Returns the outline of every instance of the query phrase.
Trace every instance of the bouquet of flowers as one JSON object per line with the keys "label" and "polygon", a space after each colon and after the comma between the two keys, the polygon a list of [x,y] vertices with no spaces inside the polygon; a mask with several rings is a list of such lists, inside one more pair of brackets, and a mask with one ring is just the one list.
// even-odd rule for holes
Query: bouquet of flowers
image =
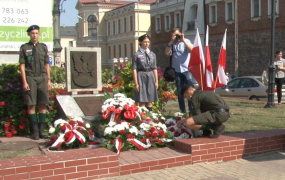
{"label": "bouquet of flowers", "polygon": [[182,126],[180,129],[177,125],[177,122],[183,119],[185,119],[185,114],[178,112],[177,111],[174,115],[174,118],[170,118],[166,120],[166,124],[168,128],[169,131],[173,134],[174,138],[174,139],[178,139],[193,138],[201,136],[201,132],[198,130],[192,130],[183,125]]}
{"label": "bouquet of flowers", "polygon": [[114,94],[114,98],[110,98],[105,101],[102,107],[102,118],[109,121],[103,127],[104,136],[101,140],[101,146],[119,153],[126,150],[135,149],[145,150],[151,147],[166,146],[171,144],[172,140],[172,134],[168,131],[164,122],[165,118],[160,114],[149,112],[145,107],[141,107],[137,106],[133,100],[120,93]]}
{"label": "bouquet of flowers", "polygon": [[62,119],[55,120],[54,125],[55,126],[50,126],[49,132],[51,135],[50,139],[48,142],[49,147],[48,148],[49,151],[53,149],[68,149],[74,147],[85,147],[89,146],[92,147],[97,144],[99,144],[98,140],[95,137],[93,131],[89,128],[91,128],[90,124],[86,123],[85,125],[81,117],[74,117],[76,118],[71,118],[67,121]]}

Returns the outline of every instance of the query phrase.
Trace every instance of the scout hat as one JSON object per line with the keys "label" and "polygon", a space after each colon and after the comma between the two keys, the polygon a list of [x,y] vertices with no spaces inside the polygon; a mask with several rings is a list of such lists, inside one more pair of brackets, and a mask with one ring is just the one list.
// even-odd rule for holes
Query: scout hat
{"label": "scout hat", "polygon": [[30,32],[32,30],[39,30],[41,28],[37,25],[31,25],[27,30],[27,32]]}

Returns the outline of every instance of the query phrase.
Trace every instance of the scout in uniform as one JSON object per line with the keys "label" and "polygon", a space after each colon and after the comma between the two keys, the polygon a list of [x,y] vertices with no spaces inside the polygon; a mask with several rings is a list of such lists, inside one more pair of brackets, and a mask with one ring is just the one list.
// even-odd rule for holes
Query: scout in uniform
{"label": "scout in uniform", "polygon": [[[193,106],[193,110],[192,117],[187,118],[178,122],[176,126],[180,127],[184,124],[187,127],[194,130],[203,130],[203,136],[214,138],[218,138],[224,131],[226,127],[222,124],[227,121],[230,116],[229,107],[225,101],[217,94],[211,91],[206,91],[196,90],[192,85],[187,85],[182,88],[181,93],[187,100],[191,100]],[[213,133],[209,130],[212,129]]]}
{"label": "scout in uniform", "polygon": [[[48,51],[47,46],[43,43],[37,42],[40,35],[39,31],[40,27],[37,25],[31,25],[27,30],[27,32],[30,37],[30,41],[24,44],[20,47],[19,58],[20,68],[24,94],[24,102],[27,106],[28,112],[28,118],[32,131],[31,138],[36,140],[40,138],[44,138],[43,133],[45,127],[46,119],[46,106],[49,102],[49,95],[47,91],[51,89],[50,72],[49,64]],[[35,106],[38,105],[39,117],[39,123],[38,123]]]}

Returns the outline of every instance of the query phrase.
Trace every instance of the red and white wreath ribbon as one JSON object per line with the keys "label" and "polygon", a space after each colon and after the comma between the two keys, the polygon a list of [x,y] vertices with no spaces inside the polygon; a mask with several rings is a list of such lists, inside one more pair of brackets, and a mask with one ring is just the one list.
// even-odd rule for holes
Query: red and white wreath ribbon
{"label": "red and white wreath ribbon", "polygon": [[115,146],[117,150],[117,154],[119,155],[122,147],[122,140],[123,139],[119,138],[115,140]]}
{"label": "red and white wreath ribbon", "polygon": [[148,149],[151,145],[150,141],[148,140],[150,139],[146,139],[146,144],[142,143],[142,142],[134,138],[135,139],[128,139],[126,140],[133,144],[138,148],[142,150],[144,150]]}

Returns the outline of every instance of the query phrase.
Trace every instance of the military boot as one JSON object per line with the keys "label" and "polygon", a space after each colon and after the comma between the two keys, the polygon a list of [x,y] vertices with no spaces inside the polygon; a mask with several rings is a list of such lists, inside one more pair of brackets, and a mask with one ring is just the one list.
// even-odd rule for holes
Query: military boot
{"label": "military boot", "polygon": [[212,129],[213,129],[213,134],[212,134],[208,137],[213,138],[217,138],[224,132],[226,127],[222,124],[218,124],[220,125],[214,125]]}
{"label": "military boot", "polygon": [[38,140],[39,138],[39,134],[38,123],[34,122],[32,123],[31,124],[31,128],[32,130],[30,138],[34,140]]}
{"label": "military boot", "polygon": [[46,126],[44,125],[46,125],[45,122],[40,122],[39,125],[39,138],[43,139],[47,139],[49,137],[45,135],[44,134],[44,130]]}

